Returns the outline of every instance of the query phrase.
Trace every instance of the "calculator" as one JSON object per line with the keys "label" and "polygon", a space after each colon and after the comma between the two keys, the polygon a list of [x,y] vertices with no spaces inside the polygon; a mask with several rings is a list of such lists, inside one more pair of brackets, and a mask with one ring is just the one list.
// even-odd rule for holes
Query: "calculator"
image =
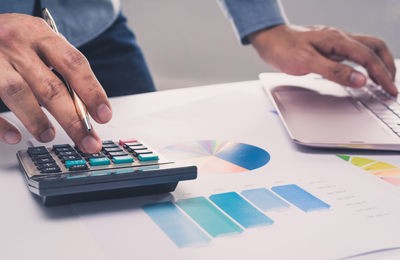
{"label": "calculator", "polygon": [[183,165],[168,160],[145,144],[135,139],[129,140],[120,140],[116,142],[109,140],[103,141],[101,152],[94,154],[85,154],[76,147],[69,144],[60,144],[49,147],[42,146],[30,147],[26,150],[17,151],[17,157],[28,187],[31,192],[40,197],[44,205],[56,205],[84,201],[106,199],[119,197],[145,195],[174,191],[179,181],[197,179],[197,167],[190,165]]}

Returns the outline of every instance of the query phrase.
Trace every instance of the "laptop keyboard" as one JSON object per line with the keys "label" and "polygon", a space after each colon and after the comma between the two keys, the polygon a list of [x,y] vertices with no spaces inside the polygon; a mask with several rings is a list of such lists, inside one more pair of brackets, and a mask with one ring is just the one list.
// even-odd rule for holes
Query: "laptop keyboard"
{"label": "laptop keyboard", "polygon": [[400,136],[400,104],[397,99],[398,98],[392,96],[382,89],[382,87],[371,84],[367,84],[367,86],[359,89],[357,89],[346,87],[346,89],[353,97],[364,105],[368,109],[373,113],[384,123],[397,135]]}

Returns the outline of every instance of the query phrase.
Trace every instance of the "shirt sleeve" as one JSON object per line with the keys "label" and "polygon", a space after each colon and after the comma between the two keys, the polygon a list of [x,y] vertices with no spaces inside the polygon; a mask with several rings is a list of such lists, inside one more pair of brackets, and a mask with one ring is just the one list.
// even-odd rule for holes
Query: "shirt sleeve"
{"label": "shirt sleeve", "polygon": [[279,0],[218,0],[220,4],[225,11],[227,16],[234,24],[239,38],[242,44],[250,44],[248,37],[249,34],[278,25],[287,23],[280,7]]}

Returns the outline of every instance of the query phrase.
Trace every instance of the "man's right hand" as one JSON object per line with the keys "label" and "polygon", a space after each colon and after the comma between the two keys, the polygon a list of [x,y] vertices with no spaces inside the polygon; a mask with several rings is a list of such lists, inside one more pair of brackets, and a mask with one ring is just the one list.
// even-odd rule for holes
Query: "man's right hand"
{"label": "man's right hand", "polygon": [[[53,32],[43,19],[22,14],[0,14],[0,98],[19,119],[27,129],[38,141],[48,142],[55,138],[55,129],[40,107],[40,104],[51,113],[81,150],[87,153],[97,153],[101,148],[101,142],[94,130],[87,132],[76,112],[73,102],[64,84],[49,68],[57,70],[76,92],[85,104],[92,118],[99,123],[106,123],[112,118],[111,108],[105,92],[92,71],[86,58],[60,35]],[[0,117],[0,140],[11,144],[18,143],[21,139],[21,133],[16,126],[4,118]]]}

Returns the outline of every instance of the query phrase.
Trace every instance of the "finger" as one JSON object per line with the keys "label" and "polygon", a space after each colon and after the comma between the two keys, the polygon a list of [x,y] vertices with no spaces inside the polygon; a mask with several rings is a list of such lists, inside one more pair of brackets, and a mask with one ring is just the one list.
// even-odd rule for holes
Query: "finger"
{"label": "finger", "polygon": [[15,144],[21,141],[21,134],[17,127],[13,124],[4,118],[0,116],[0,140],[9,144]]}
{"label": "finger", "polygon": [[24,78],[29,85],[39,102],[41,104],[51,113],[81,150],[87,153],[96,153],[100,151],[101,147],[101,142],[95,131],[87,132],[82,122],[77,114],[73,101],[65,86],[59,78],[32,52],[23,64],[17,63],[15,66],[17,70]]}
{"label": "finger", "polygon": [[10,64],[4,62],[0,62],[0,97],[7,106],[19,119],[31,134],[38,140],[42,142],[48,142],[54,139],[55,135],[55,130],[49,120],[40,107],[34,95],[23,78],[20,76]]}
{"label": "finger", "polygon": [[[340,37],[333,40],[329,37],[325,39],[318,43],[322,49],[328,46],[324,51],[330,54],[333,50],[336,54],[344,56],[348,59],[357,63],[363,66],[367,70],[370,77],[375,79],[379,85],[380,85],[388,92],[394,95],[397,95],[398,91],[392,80],[391,74],[381,60],[376,54],[373,50],[362,44],[348,37]],[[329,42],[325,41],[329,40]]]}
{"label": "finger", "polygon": [[332,81],[345,86],[354,87],[358,88],[363,86],[366,84],[367,78],[361,73],[355,70],[351,67],[338,62],[333,61],[317,53],[313,57],[311,63],[309,61],[310,71],[319,74],[325,78]]}
{"label": "finger", "polygon": [[364,44],[370,48],[375,51],[375,52],[381,59],[391,74],[392,76],[392,80],[396,79],[395,78],[396,72],[396,68],[393,55],[391,53],[385,42],[381,40],[378,38],[362,35],[349,35],[349,36],[358,41]]}
{"label": "finger", "polygon": [[99,123],[107,123],[112,117],[111,107],[109,103],[105,92],[93,73],[87,60],[80,52],[60,36],[55,37],[49,37],[43,40],[36,46],[39,54],[43,58],[47,65],[51,66],[63,76],[64,78],[77,93],[82,100],[86,105],[91,116]]}

